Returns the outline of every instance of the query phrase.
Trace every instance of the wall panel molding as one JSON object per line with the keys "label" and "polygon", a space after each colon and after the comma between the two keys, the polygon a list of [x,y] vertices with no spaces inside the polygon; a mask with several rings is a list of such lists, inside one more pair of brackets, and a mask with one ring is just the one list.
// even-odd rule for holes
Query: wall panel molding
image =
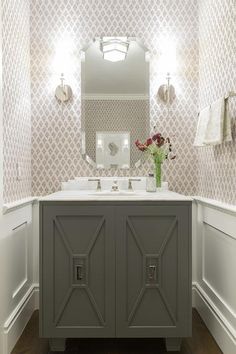
{"label": "wall panel molding", "polygon": [[30,318],[34,311],[38,309],[39,295],[38,297],[39,291],[39,284],[33,284],[29,289],[16,307],[10,315],[4,324],[3,337],[3,354],[10,354],[16,343],[18,339],[22,333]]}
{"label": "wall panel molding", "polygon": [[6,214],[1,216],[0,251],[0,269],[4,270],[1,274],[1,282],[4,286],[1,287],[0,298],[1,311],[0,312],[1,320],[0,329],[0,354],[9,354],[13,348],[31,316],[33,312],[38,306],[38,280],[34,268],[38,268],[38,244],[37,242],[38,234],[33,226],[34,222],[31,204],[27,204]]}
{"label": "wall panel molding", "polygon": [[[28,225],[27,220],[12,229],[12,235],[13,241],[16,245],[16,247],[13,247],[12,251],[16,251],[18,253],[12,255],[12,273],[18,277],[15,289],[13,290],[12,297],[13,299],[24,290],[24,287],[26,287],[28,279]],[[17,254],[21,254],[21,257],[17,257]]]}
{"label": "wall panel molding", "polygon": [[222,317],[222,314],[218,312],[217,307],[211,301],[202,288],[195,284],[193,284],[193,305],[197,310],[221,349],[224,354],[235,354],[236,348],[235,329],[232,328],[225,317]]}
{"label": "wall panel molding", "polygon": [[224,353],[229,354],[236,352],[236,277],[235,273],[236,265],[236,215],[226,206],[225,211],[221,204],[221,209],[216,208],[214,203],[209,200],[205,203],[197,202],[196,229],[196,235],[195,246],[196,257],[195,268],[196,278],[193,284],[193,296],[194,304]]}

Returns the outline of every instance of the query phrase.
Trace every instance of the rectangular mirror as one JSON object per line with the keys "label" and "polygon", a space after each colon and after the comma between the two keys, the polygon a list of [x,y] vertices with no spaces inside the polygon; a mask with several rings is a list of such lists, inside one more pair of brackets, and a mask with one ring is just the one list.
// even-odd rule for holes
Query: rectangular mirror
{"label": "rectangular mirror", "polygon": [[137,38],[116,37],[105,37],[101,38],[97,38],[82,50],[81,59],[82,128],[82,152],[85,159],[95,167],[103,169],[116,168],[126,169],[139,166],[142,158],[142,153],[135,147],[135,141],[139,139],[144,141],[149,134],[149,52]]}

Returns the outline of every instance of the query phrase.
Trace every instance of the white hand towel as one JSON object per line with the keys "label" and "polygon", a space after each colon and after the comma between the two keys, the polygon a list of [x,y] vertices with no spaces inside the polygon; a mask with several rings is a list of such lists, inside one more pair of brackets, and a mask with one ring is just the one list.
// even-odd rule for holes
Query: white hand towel
{"label": "white hand towel", "polygon": [[199,118],[197,128],[196,135],[194,143],[194,146],[200,147],[206,145],[204,144],[204,140],[206,133],[206,131],[209,119],[210,119],[210,106],[208,106],[199,113]]}
{"label": "white hand towel", "polygon": [[233,141],[232,140],[232,134],[231,117],[229,111],[229,103],[227,98],[225,101],[225,111],[224,118],[223,135],[223,140],[227,142]]}
{"label": "white hand towel", "polygon": [[218,145],[223,143],[225,133],[228,137],[229,133],[229,115],[225,113],[228,112],[227,106],[225,103],[225,98],[223,97],[214,102],[211,106],[210,111],[210,117],[208,122],[205,136],[204,140],[204,144],[209,145]]}
{"label": "white hand towel", "polygon": [[222,143],[223,139],[224,116],[225,112],[225,100],[224,98],[220,98],[211,105],[210,112],[210,118],[207,125],[206,134],[204,139],[204,143],[207,145],[217,145]]}

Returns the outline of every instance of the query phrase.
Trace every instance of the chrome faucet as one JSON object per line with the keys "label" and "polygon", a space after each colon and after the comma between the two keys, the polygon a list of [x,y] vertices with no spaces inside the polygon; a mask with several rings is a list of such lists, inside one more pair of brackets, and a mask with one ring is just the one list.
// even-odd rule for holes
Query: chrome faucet
{"label": "chrome faucet", "polygon": [[89,182],[97,182],[97,190],[98,192],[101,191],[101,182],[100,178],[95,178],[93,179],[88,179]]}
{"label": "chrome faucet", "polygon": [[113,192],[118,192],[119,190],[118,181],[116,180],[114,180],[113,183],[111,190]]}
{"label": "chrome faucet", "polygon": [[133,182],[140,182],[141,180],[142,179],[130,178],[128,181],[128,190],[131,191],[133,190],[132,183]]}

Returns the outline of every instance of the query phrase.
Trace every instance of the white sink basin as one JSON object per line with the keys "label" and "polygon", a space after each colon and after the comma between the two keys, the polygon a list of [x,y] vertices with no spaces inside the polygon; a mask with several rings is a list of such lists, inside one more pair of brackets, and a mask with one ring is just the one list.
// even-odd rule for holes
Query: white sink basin
{"label": "white sink basin", "polygon": [[121,190],[119,191],[98,191],[94,193],[89,193],[90,195],[99,196],[127,196],[131,195],[129,196],[137,195],[137,192],[133,191],[129,191]]}

